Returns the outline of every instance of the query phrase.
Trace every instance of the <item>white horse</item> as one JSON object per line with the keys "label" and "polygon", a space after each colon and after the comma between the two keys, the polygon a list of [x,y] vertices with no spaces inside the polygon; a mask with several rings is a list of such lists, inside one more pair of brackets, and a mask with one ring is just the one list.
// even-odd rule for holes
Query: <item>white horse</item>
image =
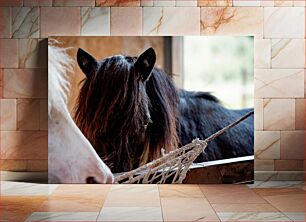
{"label": "white horse", "polygon": [[92,146],[82,133],[73,120],[67,108],[67,95],[69,91],[69,83],[67,79],[67,73],[72,71],[73,60],[67,55],[66,50],[52,45],[48,45],[48,65],[49,69],[48,90],[48,179],[49,183],[113,183],[114,179],[113,175],[110,170],[106,165],[99,157]]}

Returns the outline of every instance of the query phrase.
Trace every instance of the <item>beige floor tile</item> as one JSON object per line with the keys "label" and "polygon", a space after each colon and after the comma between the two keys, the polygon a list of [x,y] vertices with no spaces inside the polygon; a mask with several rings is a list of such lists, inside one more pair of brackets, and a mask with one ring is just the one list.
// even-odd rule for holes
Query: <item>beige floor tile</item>
{"label": "beige floor tile", "polygon": [[272,187],[274,188],[254,188],[253,190],[261,196],[264,197],[269,196],[284,195],[289,194],[287,195],[293,194],[300,193],[303,191],[299,188],[289,188],[283,187],[285,188]]}
{"label": "beige floor tile", "polygon": [[128,222],[135,221],[163,221],[160,207],[104,207],[101,211],[97,221],[130,221]]}
{"label": "beige floor tile", "polygon": [[26,221],[58,221],[83,221],[81,222],[89,221],[91,222],[96,220],[98,216],[99,212],[34,212],[28,217]]}
{"label": "beige floor tile", "polygon": [[212,206],[216,212],[274,212],[278,211],[277,209],[270,204],[266,203],[261,203],[263,204],[212,204]]}
{"label": "beige floor tile", "polygon": [[305,194],[297,194],[293,195],[286,195],[282,196],[266,197],[265,199],[278,209],[283,212],[300,212],[305,210]]}
{"label": "beige floor tile", "polygon": [[47,197],[41,196],[14,196],[16,197],[10,196],[11,197],[5,196],[1,196],[0,199],[0,221],[24,221],[32,212],[37,210],[42,203]]}
{"label": "beige floor tile", "polygon": [[116,185],[111,187],[111,189],[106,198],[104,205],[104,207],[159,207],[160,205],[160,201],[159,196],[158,189],[157,185]]}
{"label": "beige floor tile", "polygon": [[302,189],[304,186],[304,181],[255,181],[254,184],[250,184],[247,186],[254,189],[255,188],[297,188]]}
{"label": "beige floor tile", "polygon": [[275,188],[273,189],[255,189],[255,191],[259,194],[274,207],[283,212],[303,212],[305,209],[305,192],[300,189],[294,188]]}
{"label": "beige floor tile", "polygon": [[161,198],[161,202],[164,222],[165,221],[216,221],[220,221],[219,220],[209,202],[204,198],[191,198],[169,197],[166,198]]}
{"label": "beige floor tile", "polygon": [[81,184],[66,184],[62,185],[58,185],[60,186],[53,192],[52,196],[55,197],[60,197],[73,196],[77,197],[77,196],[90,198],[99,199],[105,199],[106,196],[110,190],[112,185],[106,184],[85,184],[87,185]]}
{"label": "beige floor tile", "polygon": [[305,214],[305,212],[283,212],[287,217],[293,221],[297,222],[300,221],[306,221]]}
{"label": "beige floor tile", "polygon": [[222,222],[223,221],[246,221],[250,222],[261,221],[266,221],[264,222],[271,221],[278,221],[276,222],[285,221],[291,221],[290,219],[283,214],[279,212],[259,212],[261,213],[253,212],[243,212],[237,213],[227,212],[225,213],[218,213],[218,215]]}
{"label": "beige floor tile", "polygon": [[57,187],[59,186],[55,184],[45,184],[25,183],[21,182],[5,181],[1,181],[1,185],[0,187],[1,189],[0,194],[1,192],[1,197],[6,196],[43,196],[52,194]]}
{"label": "beige floor tile", "polygon": [[102,207],[104,202],[104,198],[98,199],[100,198],[92,199],[91,197],[69,196],[61,197],[53,196],[52,196],[48,198],[48,199],[44,201],[37,211],[40,212],[96,212],[100,211]]}
{"label": "beige floor tile", "polygon": [[182,184],[178,185],[158,185],[159,190],[159,194],[161,198],[166,197],[176,197],[195,198],[204,198],[204,196],[199,187],[197,186],[199,185],[193,185]]}
{"label": "beige floor tile", "polygon": [[265,203],[267,202],[263,199],[256,193],[251,189],[250,189],[245,185],[199,185],[206,198],[207,198],[210,203]]}

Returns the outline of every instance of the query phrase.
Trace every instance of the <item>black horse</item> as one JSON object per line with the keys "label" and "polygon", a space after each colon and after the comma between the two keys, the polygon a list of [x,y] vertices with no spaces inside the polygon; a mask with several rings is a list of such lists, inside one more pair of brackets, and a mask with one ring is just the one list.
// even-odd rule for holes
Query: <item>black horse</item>
{"label": "black horse", "polygon": [[[189,143],[194,138],[199,138],[204,139],[231,123],[238,119],[243,115],[253,110],[254,109],[230,110],[221,105],[217,98],[206,92],[192,92],[181,90],[180,92],[179,115],[179,137],[182,145]],[[196,159],[196,162],[200,162],[214,160],[231,158],[244,156],[253,155],[254,137],[253,117],[249,117],[244,121],[240,123],[226,133],[221,135],[209,143],[209,145],[203,154]]]}
{"label": "black horse", "polygon": [[[86,76],[79,94],[75,117],[76,123],[95,148],[98,154],[114,172],[128,171],[159,157],[163,148],[168,151],[191,142],[195,138],[204,139],[240,117],[251,109],[237,110],[226,109],[211,93],[201,92],[191,92],[177,89],[169,76],[161,70],[155,67],[156,55],[154,49],[150,48],[138,57],[122,56],[114,56],[98,61],[82,49],[78,50],[77,58],[79,66]],[[197,158],[197,162],[253,155],[253,116],[212,141],[203,153]]]}

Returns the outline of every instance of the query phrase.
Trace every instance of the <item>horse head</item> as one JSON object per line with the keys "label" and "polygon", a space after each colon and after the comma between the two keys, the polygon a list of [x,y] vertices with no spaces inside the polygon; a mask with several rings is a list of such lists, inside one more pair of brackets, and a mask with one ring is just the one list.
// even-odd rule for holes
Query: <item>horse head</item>
{"label": "horse head", "polygon": [[48,87],[49,89],[48,108],[48,175],[49,183],[112,183],[114,179],[110,170],[100,158],[88,140],[84,136],[71,117],[67,107],[67,94],[69,90],[69,84],[67,78],[67,73],[71,71],[72,61],[67,55],[65,50],[51,45],[48,46],[49,53],[48,61],[49,71]]}
{"label": "horse head", "polygon": [[160,70],[154,67],[156,60],[156,54],[153,48],[149,48],[138,57],[134,57],[121,55],[117,55],[98,60],[88,53],[81,49],[78,50],[77,59],[80,69],[84,72],[85,76],[80,92],[76,108],[76,114],[75,119],[78,126],[93,145],[98,153],[114,172],[120,172],[130,170],[135,168],[154,159],[160,155],[161,148],[174,148],[177,144],[175,117],[177,106],[177,97],[176,90],[170,78]]}

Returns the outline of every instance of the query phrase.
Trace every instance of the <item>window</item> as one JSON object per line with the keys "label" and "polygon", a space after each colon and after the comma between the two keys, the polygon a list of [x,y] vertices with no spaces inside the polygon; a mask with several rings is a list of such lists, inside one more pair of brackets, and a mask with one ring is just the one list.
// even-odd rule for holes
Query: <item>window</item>
{"label": "window", "polygon": [[253,93],[254,89],[253,82],[253,37],[193,37],[182,37],[182,58],[183,88],[192,91],[209,91],[218,98],[226,107],[236,109],[240,108],[253,107]]}

